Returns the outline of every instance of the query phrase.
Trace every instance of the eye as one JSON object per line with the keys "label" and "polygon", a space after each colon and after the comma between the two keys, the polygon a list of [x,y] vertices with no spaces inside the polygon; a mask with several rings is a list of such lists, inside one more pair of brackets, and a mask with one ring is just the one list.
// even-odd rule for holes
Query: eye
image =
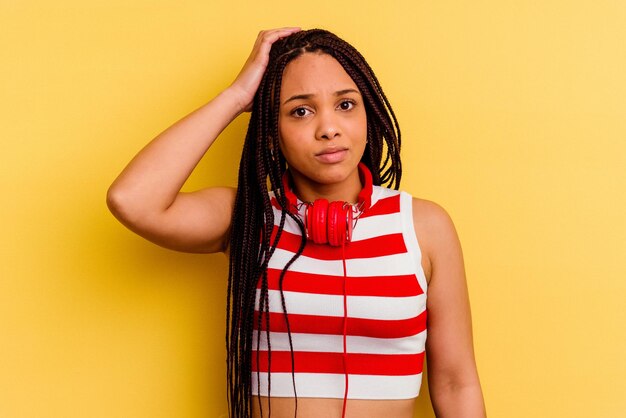
{"label": "eye", "polygon": [[299,107],[293,110],[292,109],[291,115],[292,115],[298,118],[302,118],[306,116],[307,116],[310,111],[307,109],[303,107]]}
{"label": "eye", "polygon": [[355,104],[352,100],[345,100],[341,102],[339,106],[340,109],[345,111],[349,110],[353,108]]}

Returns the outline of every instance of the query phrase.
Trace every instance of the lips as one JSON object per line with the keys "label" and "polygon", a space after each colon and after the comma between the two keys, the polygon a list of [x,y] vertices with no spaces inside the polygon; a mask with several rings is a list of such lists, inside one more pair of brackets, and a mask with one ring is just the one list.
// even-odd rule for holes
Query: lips
{"label": "lips", "polygon": [[347,153],[347,148],[329,148],[315,155],[317,160],[326,163],[336,163],[342,161],[346,157]]}

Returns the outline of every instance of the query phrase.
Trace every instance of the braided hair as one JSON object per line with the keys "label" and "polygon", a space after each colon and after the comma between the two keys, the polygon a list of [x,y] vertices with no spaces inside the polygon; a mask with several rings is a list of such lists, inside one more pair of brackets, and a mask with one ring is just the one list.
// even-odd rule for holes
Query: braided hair
{"label": "braided hair", "polygon": [[[227,357],[227,375],[229,414],[231,418],[247,418],[251,416],[252,396],[252,347],[258,347],[261,330],[257,334],[257,342],[253,341],[253,328],[260,330],[264,321],[269,352],[268,357],[271,364],[271,347],[269,339],[269,304],[267,266],[280,238],[287,216],[293,218],[300,227],[303,235],[299,249],[283,270],[279,279],[280,294],[291,348],[292,376],[295,391],[295,376],[293,372],[293,349],[282,286],[284,276],[289,267],[302,252],[306,242],[303,222],[288,210],[282,210],[276,236],[272,239],[275,218],[268,192],[272,189],[282,209],[288,207],[281,179],[288,166],[279,148],[279,100],[283,72],[288,63],[305,53],[325,53],[336,59],[356,84],[363,98],[367,117],[367,144],[361,160],[371,171],[374,185],[386,185],[398,190],[401,177],[400,144],[400,129],[394,113],[373,71],[363,57],[353,46],[326,30],[314,29],[295,33],[274,43],[269,54],[269,63],[256,93],[240,162],[237,191],[229,242],[230,256],[228,286],[226,339]],[[257,284],[261,293],[257,301]],[[254,314],[257,302],[259,315]],[[267,390],[271,392],[271,379]]]}

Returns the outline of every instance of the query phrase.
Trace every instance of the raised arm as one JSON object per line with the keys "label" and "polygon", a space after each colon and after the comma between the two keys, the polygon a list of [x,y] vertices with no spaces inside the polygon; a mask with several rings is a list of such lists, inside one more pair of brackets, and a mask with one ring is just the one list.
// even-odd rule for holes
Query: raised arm
{"label": "raised arm", "polygon": [[243,112],[251,109],[253,99],[267,65],[272,42],[299,30],[299,28],[282,28],[260,32],[250,55],[236,79],[231,85],[212,100],[177,122],[156,137],[135,156],[109,188],[107,195],[107,205],[116,218],[131,230],[151,241],[164,247],[187,252],[217,252],[226,250],[236,190],[229,188],[206,188],[189,194],[179,191],[190,174],[224,128]]}
{"label": "raised arm", "polygon": [[426,269],[430,277],[427,295],[428,322],[427,353],[429,390],[435,413],[438,418],[484,418],[486,415],[482,393],[474,357],[470,308],[461,247],[453,222],[444,209],[432,202],[415,199],[413,207],[416,230],[428,265]]}

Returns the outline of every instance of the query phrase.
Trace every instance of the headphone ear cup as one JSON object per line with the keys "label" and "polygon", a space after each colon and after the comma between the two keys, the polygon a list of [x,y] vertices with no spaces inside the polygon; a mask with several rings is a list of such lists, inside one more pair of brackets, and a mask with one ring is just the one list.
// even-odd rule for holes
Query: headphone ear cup
{"label": "headphone ear cup", "polygon": [[346,204],[341,201],[336,201],[331,203],[330,204],[328,210],[328,243],[333,246],[340,246],[346,242],[347,226],[347,215]]}
{"label": "headphone ear cup", "polygon": [[306,223],[307,231],[315,244],[325,244],[328,242],[327,233],[327,219],[329,203],[326,199],[317,199],[309,206],[307,210]]}

